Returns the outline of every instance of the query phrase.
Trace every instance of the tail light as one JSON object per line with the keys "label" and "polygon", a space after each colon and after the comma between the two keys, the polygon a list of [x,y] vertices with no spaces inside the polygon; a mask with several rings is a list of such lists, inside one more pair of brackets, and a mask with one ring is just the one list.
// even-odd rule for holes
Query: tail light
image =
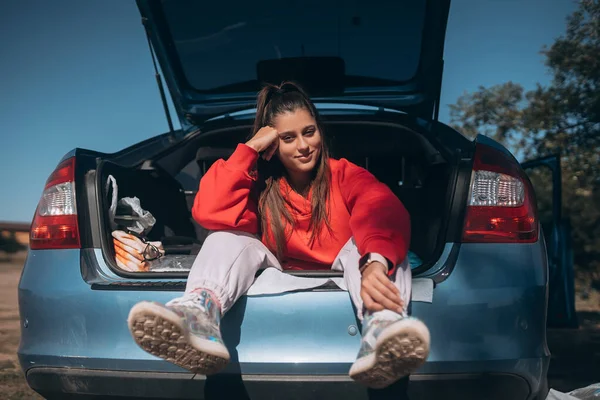
{"label": "tail light", "polygon": [[538,224],[537,211],[533,189],[529,180],[517,162],[513,158],[501,151],[489,146],[478,144],[476,148],[466,215],[462,238],[462,242],[509,243],[528,243],[538,241]]}
{"label": "tail light", "polygon": [[30,232],[30,248],[35,250],[42,249],[57,249],[80,248],[80,242],[77,215],[74,174],[75,170],[75,158],[70,158],[60,163],[48,179],[35,213]]}

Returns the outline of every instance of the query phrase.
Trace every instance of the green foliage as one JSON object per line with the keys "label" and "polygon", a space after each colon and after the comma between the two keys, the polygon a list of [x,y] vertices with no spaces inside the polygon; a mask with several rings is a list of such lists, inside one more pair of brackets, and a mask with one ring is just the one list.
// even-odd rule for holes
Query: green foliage
{"label": "green foliage", "polygon": [[[553,154],[560,154],[562,163],[563,205],[564,216],[570,218],[573,228],[573,239],[576,266],[579,270],[588,272],[600,279],[600,2],[596,0],[581,0],[577,9],[567,20],[567,32],[541,53],[545,55],[545,63],[553,77],[550,84],[546,86],[539,85],[533,90],[526,92],[520,84],[509,82],[486,88],[481,86],[475,93],[465,93],[450,107],[451,125],[467,136],[473,137],[479,133],[492,137],[505,145],[521,160]],[[536,176],[532,179],[536,185],[541,215],[547,218],[550,205],[551,181]]]}
{"label": "green foliage", "polygon": [[479,132],[509,146],[511,141],[517,140],[522,130],[521,124],[523,117],[522,105],[524,98],[522,85],[508,82],[488,88],[480,86],[477,92],[463,94],[457,101],[456,105],[450,105],[450,113],[453,126],[469,137],[475,137]]}
{"label": "green foliage", "polygon": [[12,254],[25,249],[27,247],[18,242],[14,234],[6,235],[0,234],[0,250],[8,254]]}

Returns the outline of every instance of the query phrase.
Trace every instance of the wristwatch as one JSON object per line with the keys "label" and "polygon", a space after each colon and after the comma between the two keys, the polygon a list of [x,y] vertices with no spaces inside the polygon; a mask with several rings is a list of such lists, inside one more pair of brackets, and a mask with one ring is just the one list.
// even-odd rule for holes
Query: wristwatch
{"label": "wristwatch", "polygon": [[360,258],[359,263],[359,270],[361,274],[371,263],[376,261],[382,263],[386,268],[386,275],[389,270],[391,266],[391,262],[386,258],[380,254],[371,252],[373,253],[367,253]]}

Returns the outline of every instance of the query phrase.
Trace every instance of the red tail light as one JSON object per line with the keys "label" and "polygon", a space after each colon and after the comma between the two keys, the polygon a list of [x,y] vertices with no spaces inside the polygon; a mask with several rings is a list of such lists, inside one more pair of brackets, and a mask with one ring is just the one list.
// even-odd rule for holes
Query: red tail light
{"label": "red tail light", "polygon": [[478,144],[476,149],[462,240],[464,242],[507,243],[528,243],[538,241],[538,225],[537,210],[532,186],[529,180],[516,161],[506,154],[489,146]]}
{"label": "red tail light", "polygon": [[58,249],[79,248],[80,244],[75,193],[75,158],[70,158],[62,162],[58,166],[48,179],[35,213],[30,232],[30,248],[35,250],[44,249]]}

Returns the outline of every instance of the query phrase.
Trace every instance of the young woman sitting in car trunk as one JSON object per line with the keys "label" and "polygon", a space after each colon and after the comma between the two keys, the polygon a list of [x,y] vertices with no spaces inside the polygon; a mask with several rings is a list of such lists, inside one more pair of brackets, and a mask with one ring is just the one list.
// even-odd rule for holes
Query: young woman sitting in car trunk
{"label": "young woman sitting in car trunk", "polygon": [[[410,222],[408,213],[397,197],[370,173],[344,159],[336,160],[329,157],[316,108],[302,88],[290,82],[277,86],[265,86],[258,95],[254,134],[248,142],[239,144],[228,160],[217,160],[202,179],[191,213],[198,223],[212,232],[207,238],[190,271],[184,296],[173,300],[164,305],[152,302],[140,302],[131,309],[128,322],[133,337],[144,350],[194,372],[207,375],[219,372],[231,358],[220,334],[220,319],[251,286],[259,268],[272,267],[282,270],[330,269],[333,264],[341,265],[349,292],[363,326],[361,347],[349,373],[353,379],[373,388],[382,388],[411,373],[426,360],[429,350],[429,331],[422,322],[406,315],[411,293],[411,272],[407,257],[410,238]],[[170,332],[164,333],[166,321]]]}

